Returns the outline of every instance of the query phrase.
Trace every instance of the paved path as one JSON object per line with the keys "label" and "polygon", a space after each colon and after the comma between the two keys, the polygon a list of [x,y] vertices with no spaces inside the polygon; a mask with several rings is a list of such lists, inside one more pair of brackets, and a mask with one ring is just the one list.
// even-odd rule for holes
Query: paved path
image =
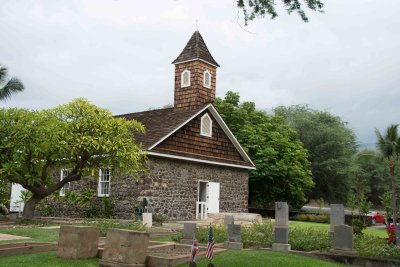
{"label": "paved path", "polygon": [[0,241],[15,240],[30,239],[29,237],[18,236],[14,235],[4,234],[0,233]]}

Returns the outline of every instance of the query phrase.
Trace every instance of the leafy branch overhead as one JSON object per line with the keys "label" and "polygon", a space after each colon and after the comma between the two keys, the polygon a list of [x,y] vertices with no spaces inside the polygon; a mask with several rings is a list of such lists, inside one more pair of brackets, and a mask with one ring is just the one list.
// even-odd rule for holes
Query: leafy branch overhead
{"label": "leafy branch overhead", "polygon": [[[244,15],[245,25],[248,25],[248,22],[253,20],[256,18],[264,18],[265,16],[269,16],[274,20],[278,15],[276,8],[277,5],[276,0],[237,0],[237,4],[238,8],[242,10]],[[324,4],[321,0],[281,0],[281,1],[289,15],[294,12],[298,13],[301,18],[304,22],[308,22],[308,18],[306,14],[305,9],[309,9],[313,11],[323,12]]]}
{"label": "leafy branch overhead", "polygon": [[13,77],[9,79],[8,80],[7,68],[4,67],[0,65],[0,101],[2,100],[6,100],[10,98],[12,94],[23,91],[24,87],[21,81],[17,78]]}

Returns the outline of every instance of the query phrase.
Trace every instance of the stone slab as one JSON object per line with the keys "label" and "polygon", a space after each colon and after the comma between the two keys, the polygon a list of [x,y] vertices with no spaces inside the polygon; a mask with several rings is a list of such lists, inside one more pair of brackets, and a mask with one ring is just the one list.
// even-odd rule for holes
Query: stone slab
{"label": "stone slab", "polygon": [[227,227],[228,227],[229,224],[234,224],[234,216],[232,215],[225,215],[224,220],[224,226]]}
{"label": "stone slab", "polygon": [[275,225],[278,227],[286,227],[288,226],[289,214],[289,208],[286,202],[275,202]]}
{"label": "stone slab", "polygon": [[225,241],[224,244],[224,248],[230,250],[239,250],[243,249],[243,243],[239,242],[235,242]]}
{"label": "stone slab", "polygon": [[35,253],[40,252],[54,251],[57,250],[57,244],[53,243],[41,242],[26,242],[24,243],[23,243],[0,244],[0,258],[3,257],[14,256],[18,255]]}
{"label": "stone slab", "polygon": [[241,226],[239,225],[232,224],[228,224],[228,240],[226,241],[235,242],[242,242],[241,237]]}
{"label": "stone slab", "polygon": [[274,232],[275,239],[275,243],[286,244],[288,244],[289,227],[275,227]]}
{"label": "stone slab", "polygon": [[334,227],[334,249],[337,250],[341,250],[352,251],[353,247],[353,228],[350,226],[342,224]]}
{"label": "stone slab", "polygon": [[119,229],[109,229],[107,233],[106,241],[104,247],[102,258],[100,262],[101,266],[144,266],[146,259],[147,251],[149,240],[149,233],[146,233],[135,231]]}
{"label": "stone slab", "polygon": [[289,252],[291,249],[291,245],[289,244],[283,244],[277,243],[273,243],[272,246],[272,251],[283,252]]}
{"label": "stone slab", "polygon": [[96,257],[98,250],[98,246],[100,234],[100,230],[94,227],[80,226],[61,226],[60,229],[57,253],[58,257],[66,259],[84,259]]}
{"label": "stone slab", "polygon": [[344,208],[343,204],[331,204],[330,207],[330,231],[334,231],[334,227],[338,225],[342,225],[345,224],[345,217]]}
{"label": "stone slab", "polygon": [[145,227],[147,228],[151,228],[152,226],[152,213],[143,213],[142,216],[142,221],[143,225],[147,226]]}
{"label": "stone slab", "polygon": [[195,223],[184,223],[183,234],[183,239],[189,239],[193,240],[195,237],[197,226],[197,224]]}

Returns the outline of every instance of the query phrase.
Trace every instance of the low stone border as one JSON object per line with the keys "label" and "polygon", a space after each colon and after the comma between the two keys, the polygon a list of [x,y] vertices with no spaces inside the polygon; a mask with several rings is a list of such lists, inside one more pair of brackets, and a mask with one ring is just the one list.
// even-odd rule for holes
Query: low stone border
{"label": "low stone border", "polygon": [[22,243],[1,244],[0,247],[0,258],[3,257],[19,255],[40,252],[53,251],[57,250],[58,245],[56,243],[38,242],[20,242]]}

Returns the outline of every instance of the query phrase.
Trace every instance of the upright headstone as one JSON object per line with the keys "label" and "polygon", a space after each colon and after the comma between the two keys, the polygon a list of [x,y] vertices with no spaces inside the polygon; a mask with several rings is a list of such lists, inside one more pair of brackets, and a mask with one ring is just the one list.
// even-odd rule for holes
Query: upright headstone
{"label": "upright headstone", "polygon": [[334,250],[343,251],[352,251],[353,249],[353,228],[350,226],[342,224],[334,227]]}
{"label": "upright headstone", "polygon": [[275,251],[287,252],[290,251],[290,244],[288,243],[288,239],[289,229],[288,224],[289,214],[289,210],[288,206],[286,202],[276,202],[275,205],[275,239],[273,244],[272,245],[272,250]]}
{"label": "upright headstone", "polygon": [[106,241],[104,247],[102,258],[98,266],[105,267],[119,267],[123,266],[138,267],[145,267],[146,263],[147,251],[149,239],[149,233],[146,233],[135,231],[119,229],[108,229]]}
{"label": "upright headstone", "polygon": [[334,227],[336,226],[345,224],[345,217],[344,208],[343,204],[331,204],[330,207],[330,234],[333,235],[334,231]]}
{"label": "upright headstone", "polygon": [[234,224],[234,216],[232,215],[225,215],[224,220],[224,226],[227,227],[228,227],[229,224]]}
{"label": "upright headstone", "polygon": [[98,247],[100,234],[100,230],[94,227],[76,226],[61,226],[59,234],[58,248],[57,253],[58,257],[66,259],[84,259],[96,257],[98,252]]}
{"label": "upright headstone", "polygon": [[230,249],[235,250],[243,249],[243,244],[241,238],[241,226],[239,225],[232,224],[228,224],[228,240],[224,242],[224,246],[226,249]]}
{"label": "upright headstone", "polygon": [[181,243],[186,244],[192,244],[195,237],[197,225],[196,223],[184,223],[183,236]]}
{"label": "upright headstone", "polygon": [[146,228],[151,228],[152,226],[152,213],[143,213],[142,216],[142,220],[143,226],[144,224]]}

